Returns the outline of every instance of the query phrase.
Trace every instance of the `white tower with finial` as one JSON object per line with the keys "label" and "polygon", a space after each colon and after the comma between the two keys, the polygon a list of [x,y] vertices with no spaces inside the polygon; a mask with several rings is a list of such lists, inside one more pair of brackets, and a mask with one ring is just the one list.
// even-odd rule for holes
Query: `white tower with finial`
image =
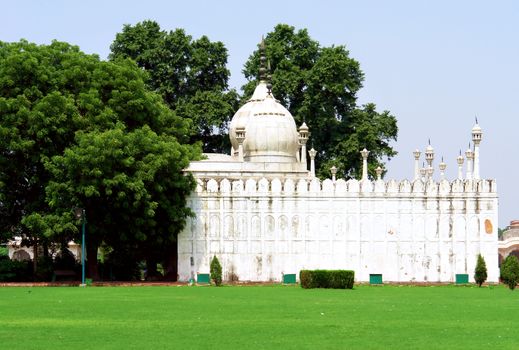
{"label": "white tower with finial", "polygon": [[480,155],[479,149],[479,145],[482,139],[482,131],[478,123],[477,116],[476,118],[476,123],[472,129],[472,140],[474,144],[474,161],[473,176],[474,180],[479,180],[480,178],[479,153]]}
{"label": "white tower with finial", "polygon": [[310,162],[310,175],[313,177],[315,177],[315,158],[317,154],[317,152],[313,147],[309,150]]}
{"label": "white tower with finial", "polygon": [[448,165],[444,162],[443,158],[443,156],[439,165],[440,172],[440,176],[441,180],[445,180],[445,170],[447,166]]}
{"label": "white tower with finial", "polygon": [[303,122],[299,129],[299,142],[301,146],[301,154],[300,159],[301,163],[306,164],[307,160],[306,155],[307,151],[306,150],[306,145],[308,141],[309,131],[309,129],[305,122]]}
{"label": "white tower with finial", "polygon": [[336,166],[332,166],[330,169],[332,176],[332,182],[336,183],[336,178],[337,170],[338,170]]}
{"label": "white tower with finial", "polygon": [[430,140],[429,138],[428,146],[426,147],[425,154],[425,158],[428,165],[427,170],[427,176],[430,180],[431,179],[434,171],[433,165],[434,155],[434,149],[431,145]]}
{"label": "white tower with finial", "polygon": [[421,170],[420,171],[421,180],[424,182],[426,181],[426,176],[427,170],[424,163],[423,162]]}
{"label": "white tower with finial", "polygon": [[458,158],[457,156],[458,172],[458,179],[461,180],[463,179],[463,169],[464,157],[463,157],[461,149],[460,150]]}
{"label": "white tower with finial", "polygon": [[466,179],[468,180],[472,180],[473,178],[472,172],[473,168],[473,165],[474,153],[471,149],[470,143],[469,142],[469,146],[465,153],[466,158],[467,160]]}
{"label": "white tower with finial", "polygon": [[360,152],[361,154],[363,163],[362,172],[362,177],[361,181],[363,181],[363,182],[368,180],[368,172],[367,159],[370,152],[365,148]]}
{"label": "white tower with finial", "polygon": [[415,161],[414,164],[414,180],[416,180],[420,178],[420,168],[419,161],[421,153],[417,148],[413,153]]}
{"label": "white tower with finial", "polygon": [[375,170],[376,171],[377,181],[380,181],[381,179],[381,178],[383,171],[383,167],[382,169],[379,165]]}

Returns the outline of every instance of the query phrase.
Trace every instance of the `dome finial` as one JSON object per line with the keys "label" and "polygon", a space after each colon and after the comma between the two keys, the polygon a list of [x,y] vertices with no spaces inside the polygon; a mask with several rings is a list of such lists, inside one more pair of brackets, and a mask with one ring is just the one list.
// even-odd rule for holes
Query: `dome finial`
{"label": "dome finial", "polygon": [[271,69],[270,60],[267,60],[267,83],[266,85],[268,94],[271,95],[272,95],[272,82]]}
{"label": "dome finial", "polygon": [[263,35],[262,38],[260,45],[260,63],[259,74],[259,78],[261,82],[265,82],[266,80],[266,71],[267,73],[266,64],[265,47],[265,43]]}

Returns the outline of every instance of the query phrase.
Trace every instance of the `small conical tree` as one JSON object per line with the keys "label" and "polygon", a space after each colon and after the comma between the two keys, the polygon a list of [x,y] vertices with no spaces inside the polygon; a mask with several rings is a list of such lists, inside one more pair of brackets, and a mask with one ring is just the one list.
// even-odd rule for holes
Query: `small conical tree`
{"label": "small conical tree", "polygon": [[478,254],[476,267],[475,270],[474,278],[479,287],[486,281],[487,277],[487,270],[485,261],[482,255]]}
{"label": "small conical tree", "polygon": [[214,256],[210,264],[210,272],[211,278],[216,286],[220,286],[222,283],[222,268],[217,257],[215,256]]}
{"label": "small conical tree", "polygon": [[506,283],[511,290],[514,290],[516,286],[519,281],[519,261],[516,256],[510,255],[501,263],[501,278],[504,283]]}

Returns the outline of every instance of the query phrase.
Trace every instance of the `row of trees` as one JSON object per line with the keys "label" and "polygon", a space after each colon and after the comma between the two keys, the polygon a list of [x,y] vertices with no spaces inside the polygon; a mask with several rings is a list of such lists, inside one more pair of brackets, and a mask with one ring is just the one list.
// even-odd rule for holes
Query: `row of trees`
{"label": "row of trees", "polygon": [[[25,243],[46,255],[50,244],[66,245],[68,241],[78,239],[77,222],[71,213],[74,207],[85,207],[88,221],[88,275],[94,279],[98,277],[96,256],[100,247],[128,267],[145,260],[149,277],[155,275],[158,263],[162,263],[169,278],[176,278],[176,237],[192,213],[186,205],[186,197],[194,185],[192,177],[181,172],[191,160],[200,159],[202,152],[228,152],[230,145],[226,132],[230,119],[240,103],[247,99],[256,84],[259,58],[258,51],[253,52],[245,64],[244,73],[248,81],[242,96],[228,86],[227,51],[222,42],[212,42],[205,36],[195,40],[180,29],[166,32],[154,21],[145,21],[132,26],[126,25],[114,40],[108,62],[82,52],[77,47],[59,41],[48,45],[37,45],[24,41],[0,44],[0,241],[4,242],[15,236],[22,236]],[[363,73],[344,46],[322,47],[303,30],[298,31],[287,25],[278,25],[265,38],[267,55],[271,64],[274,93],[301,124],[304,119],[312,131],[312,141],[319,154],[319,174],[325,177],[333,164],[345,178],[360,173],[359,148],[369,148],[371,171],[396,152],[388,145],[397,135],[396,119],[388,112],[379,113],[373,104],[358,107],[356,94],[362,86]]]}
{"label": "row of trees", "polygon": [[[398,130],[396,120],[388,111],[378,112],[374,103],[358,106],[357,94],[363,85],[364,75],[358,62],[350,56],[345,46],[322,47],[319,43],[311,38],[306,29],[298,30],[286,24],[279,24],[264,38],[266,54],[269,61],[274,96],[293,114],[299,126],[305,120],[311,131],[311,142],[318,152],[318,174],[322,177],[329,177],[329,170],[333,164],[338,168],[338,175],[348,178],[361,175],[361,165],[359,150],[365,147],[370,150],[369,160],[370,174],[374,175],[377,167],[397,153],[389,144],[396,139]],[[227,50],[221,42],[214,43],[204,36],[195,41],[180,29],[168,32],[162,30],[156,22],[145,21],[132,26],[127,24],[111,46],[111,59],[131,58],[142,68],[149,73],[148,86],[162,95],[167,104],[180,116],[191,121],[192,131],[191,141],[201,141],[204,152],[229,152],[230,144],[226,133],[230,119],[237,108],[251,96],[258,80],[260,48],[251,54],[244,66],[243,73],[248,82],[242,87],[243,93],[240,97],[235,90],[228,90]]]}

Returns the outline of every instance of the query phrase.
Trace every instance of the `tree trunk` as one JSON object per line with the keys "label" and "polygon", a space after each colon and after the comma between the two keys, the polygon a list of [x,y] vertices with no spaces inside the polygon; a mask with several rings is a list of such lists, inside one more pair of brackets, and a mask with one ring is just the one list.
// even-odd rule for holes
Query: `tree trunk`
{"label": "tree trunk", "polygon": [[178,244],[176,241],[172,243],[164,262],[164,266],[165,272],[164,279],[170,281],[177,281],[178,277]]}
{"label": "tree trunk", "polygon": [[33,272],[35,279],[37,279],[36,276],[37,276],[38,260],[38,246],[37,239],[34,240],[33,249]]}
{"label": "tree trunk", "polygon": [[[145,280],[150,281],[154,281],[158,280],[160,276],[158,275],[157,266],[157,260],[154,256],[150,256],[146,258],[146,267]],[[153,255],[153,252],[149,254]]]}
{"label": "tree trunk", "polygon": [[85,258],[89,258],[86,261],[87,272],[86,273],[87,277],[91,278],[92,280],[96,281],[100,279],[97,260],[97,254],[98,246],[92,242],[90,242],[90,243],[86,245],[86,251],[87,253]]}
{"label": "tree trunk", "polygon": [[48,244],[47,240],[44,240],[42,244],[43,246],[43,255],[45,259],[49,258]]}

